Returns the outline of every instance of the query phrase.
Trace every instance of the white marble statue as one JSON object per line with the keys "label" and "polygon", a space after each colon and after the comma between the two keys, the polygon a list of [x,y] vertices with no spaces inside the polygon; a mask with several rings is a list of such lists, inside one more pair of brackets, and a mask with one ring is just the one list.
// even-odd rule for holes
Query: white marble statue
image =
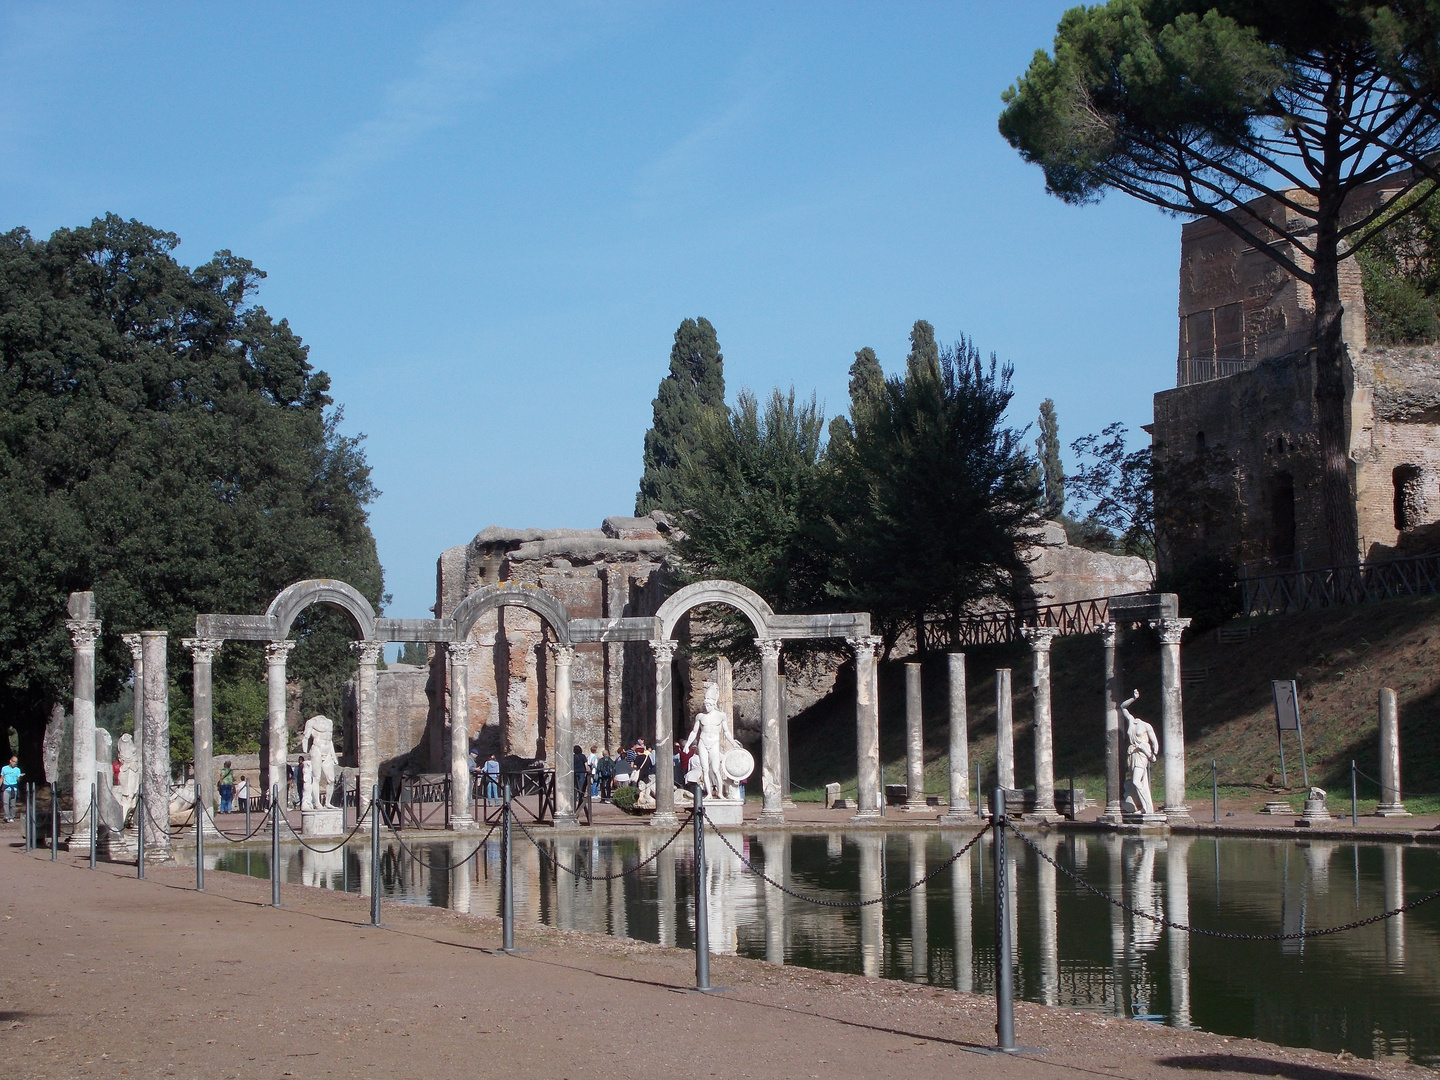
{"label": "white marble statue", "polygon": [[1150,775],[1151,765],[1159,755],[1160,745],[1153,727],[1130,712],[1128,707],[1140,698],[1140,691],[1135,689],[1130,697],[1121,704],[1120,710],[1127,723],[1127,753],[1126,757],[1128,772],[1125,787],[1125,797],[1130,800],[1138,812],[1148,816],[1155,813],[1151,792]]}
{"label": "white marble statue", "polygon": [[319,808],[316,786],[314,782],[314,769],[309,757],[301,759],[301,810],[314,810]]}
{"label": "white marble statue", "polygon": [[189,826],[195,823],[195,785],[192,779],[171,790],[168,807],[169,819],[171,827]]}
{"label": "white marble statue", "polygon": [[305,762],[310,772],[304,775],[303,786],[304,807],[309,809],[328,808],[336,777],[338,762],[333,742],[333,721],[322,715],[314,715],[306,722],[301,739],[301,752],[308,755]]}
{"label": "white marble statue", "polygon": [[719,708],[720,689],[713,683],[707,683],[704,700],[704,710],[696,715],[694,726],[684,745],[686,751],[698,742],[699,779],[704,783],[706,798],[726,798],[728,780],[723,767],[725,754],[736,746],[731,720],[728,714]]}
{"label": "white marble statue", "polygon": [[119,776],[114,792],[116,800],[120,805],[127,819],[135,806],[141,783],[139,751],[135,744],[133,735],[126,733],[121,735],[116,744],[116,753],[120,766]]}

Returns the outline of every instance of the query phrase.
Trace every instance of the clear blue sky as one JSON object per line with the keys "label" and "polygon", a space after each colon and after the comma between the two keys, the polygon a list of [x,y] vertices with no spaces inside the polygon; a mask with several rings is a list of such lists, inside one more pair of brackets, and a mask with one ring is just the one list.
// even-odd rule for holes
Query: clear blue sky
{"label": "clear blue sky", "polygon": [[845,409],[847,370],[856,348],[873,345],[888,372],[902,364],[912,321],[926,317],[944,342],[965,334],[1015,367],[1014,424],[1029,425],[1042,398],[1055,398],[1064,442],[1111,422],[1149,423],[1152,393],[1174,384],[1179,222],[1120,196],[1078,209],[1045,195],[1040,170],[1024,164],[996,133],[999,96],[1051,37],[1065,3],[696,5],[655,3],[515,4],[0,4],[0,229],[24,225],[39,237],[110,211],[179,233],[190,266],[227,247],[269,272],[258,299],[305,338],[313,364],[329,372],[350,433],[363,433],[381,496],[371,516],[396,616],[422,617],[434,599],[435,557],[488,525],[596,527],[606,515],[631,513],[652,400],[680,319],[703,314],[718,327],[729,391],[787,386],[818,394],[829,416]]}

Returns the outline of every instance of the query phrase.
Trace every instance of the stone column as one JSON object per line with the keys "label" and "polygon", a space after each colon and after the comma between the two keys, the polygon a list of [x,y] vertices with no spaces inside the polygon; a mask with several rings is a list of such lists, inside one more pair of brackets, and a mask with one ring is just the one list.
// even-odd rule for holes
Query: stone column
{"label": "stone column", "polygon": [[[356,705],[356,764],[359,772],[361,793],[357,810],[357,818],[365,812],[378,780],[377,706],[378,699],[377,666],[383,647],[383,642],[365,640],[350,642],[350,648],[358,657]],[[281,661],[281,674],[283,680],[283,655]]]}
{"label": "stone column", "polygon": [[926,805],[924,785],[922,672],[920,663],[905,663],[906,705],[906,720],[907,810],[924,809]]}
{"label": "stone column", "polygon": [[946,816],[954,818],[972,812],[968,797],[969,773],[968,750],[968,712],[967,707],[965,657],[963,653],[951,653],[948,657],[949,695],[949,808]]}
{"label": "stone column", "polygon": [[[1037,899],[1039,930],[1039,950],[1040,1000],[1042,1004],[1053,1006],[1058,1003],[1059,986],[1058,931],[1058,913],[1056,901],[1056,868],[1043,858],[1037,861]],[[1037,839],[1043,851],[1053,859],[1057,853],[1060,838],[1048,831]]]}
{"label": "stone column", "polygon": [[193,719],[195,787],[197,801],[211,817],[205,820],[204,828],[213,830],[212,818],[215,810],[215,778],[213,766],[213,721],[212,666],[214,657],[223,644],[223,640],[216,638],[182,638],[182,646],[192,655]]}
{"label": "stone column", "polygon": [[95,644],[101,631],[101,621],[94,618],[94,600],[92,592],[77,592],[70,595],[68,609],[71,618],[65,623],[72,642],[73,656],[72,804],[73,808],[72,829],[67,845],[74,849],[88,847],[94,826],[94,817],[89,815],[91,786],[96,783],[97,770],[95,748]]}
{"label": "stone column", "polygon": [[1053,730],[1051,702],[1050,655],[1051,644],[1060,631],[1052,627],[1025,627],[1020,631],[1032,649],[1032,684],[1034,700],[1034,761],[1036,800],[1036,808],[1032,816],[1037,820],[1058,821],[1062,817],[1056,810],[1054,800],[1054,775]]}
{"label": "stone column", "polygon": [[[1174,1027],[1187,1028],[1191,1027],[1189,933],[1167,926],[1166,934],[1171,1002],[1171,1022]],[[1194,838],[1172,833],[1167,841],[1166,898],[1166,918],[1178,924],[1189,924],[1189,909],[1188,852]]]}
{"label": "stone column", "polygon": [[[952,889],[954,958],[955,990],[968,993],[974,990],[973,971],[973,912],[971,852],[967,852],[951,864]],[[958,850],[964,842],[960,840],[951,840],[952,853]]]}
{"label": "stone column", "polygon": [[288,758],[288,734],[286,718],[287,693],[286,670],[287,658],[298,642],[285,640],[266,643],[268,701],[267,742],[268,749],[264,779],[266,796],[277,790],[281,811],[288,805],[286,765]]}
{"label": "stone column", "polygon": [[794,809],[794,804],[791,797],[790,745],[788,702],[788,678],[783,674],[778,677],[778,711],[780,735],[779,741],[780,753],[782,806],[787,809]]}
{"label": "stone column", "polygon": [[784,818],[781,782],[779,699],[779,660],[782,642],[777,639],[757,639],[756,644],[761,656],[762,779],[763,804],[761,820],[768,824],[783,824]]}
{"label": "stone column", "polygon": [[1191,624],[1188,618],[1163,618],[1150,624],[1158,631],[1161,640],[1163,753],[1165,765],[1163,812],[1170,823],[1188,823],[1192,820],[1186,800],[1185,775],[1186,771],[1181,684],[1181,663],[1180,644],[1184,629]]}
{"label": "stone column", "polygon": [[1120,677],[1117,659],[1118,625],[1108,621],[1100,629],[1104,653],[1104,718],[1106,769],[1106,804],[1102,819],[1112,825],[1120,825],[1123,819],[1122,805],[1123,783],[1121,758],[1123,745],[1118,705],[1119,701]]}
{"label": "stone column", "polygon": [[[928,922],[927,887],[922,885],[910,891],[911,977],[914,982],[924,982],[928,976]],[[909,872],[909,883],[923,879],[927,871],[926,846],[929,834],[925,832],[913,833],[908,836]]]}
{"label": "stone column", "polygon": [[[859,894],[862,901],[868,902],[866,906],[860,908],[860,932],[862,972],[867,977],[879,977],[883,950],[883,904],[873,902],[882,895],[882,875],[884,835],[873,830],[860,832],[854,841],[859,850]],[[762,883],[761,888],[770,889]]]}
{"label": "stone column", "polygon": [[[575,654],[574,646],[551,642],[548,646],[555,663],[554,708],[555,712],[553,757],[556,776],[555,825],[575,825],[575,794],[573,778],[573,724],[571,667]],[[660,744],[657,730],[656,763],[656,814],[669,813],[673,818],[673,769],[671,742]],[[672,762],[672,769],[668,770],[670,787],[666,805],[661,806],[660,767],[662,756],[666,762]]]}
{"label": "stone column", "polygon": [[880,767],[878,689],[876,651],[882,642],[878,635],[847,640],[855,655],[857,755],[857,811],[854,818],[865,819],[878,817],[883,796],[880,787]]}
{"label": "stone column", "polygon": [[[1002,668],[996,670],[997,732],[997,785],[1009,791],[1015,788],[1011,669]],[[982,805],[988,805],[987,799],[981,798]]]}
{"label": "stone column", "polygon": [[[457,830],[470,830],[477,826],[472,812],[470,796],[473,784],[470,769],[469,749],[468,678],[470,660],[476,648],[476,643],[464,640],[446,643],[448,673],[450,686],[450,725],[449,770],[451,782],[451,802],[450,811],[451,827]],[[375,732],[371,728],[369,757],[374,758]],[[365,741],[361,735],[361,746]]]}
{"label": "stone column", "polygon": [[674,829],[676,825],[673,795],[673,673],[672,666],[678,642],[667,639],[649,642],[654,655],[656,684],[655,702],[656,707],[654,742],[655,759],[656,809],[651,818],[651,826]]}
{"label": "stone column", "polygon": [[132,738],[137,752],[137,765],[143,777],[143,653],[139,633],[127,633],[121,635],[121,639],[129,649],[132,657],[132,693],[133,731]]}
{"label": "stone column", "polygon": [[170,858],[169,805],[171,777],[167,658],[168,633],[164,631],[143,631],[141,635],[144,670],[144,741],[142,782],[141,787],[145,803],[147,857],[162,860]]}
{"label": "stone column", "polygon": [[1410,817],[1402,802],[1400,746],[1398,727],[1398,704],[1396,692],[1387,686],[1379,691],[1380,776],[1382,789],[1376,812],[1377,817]]}

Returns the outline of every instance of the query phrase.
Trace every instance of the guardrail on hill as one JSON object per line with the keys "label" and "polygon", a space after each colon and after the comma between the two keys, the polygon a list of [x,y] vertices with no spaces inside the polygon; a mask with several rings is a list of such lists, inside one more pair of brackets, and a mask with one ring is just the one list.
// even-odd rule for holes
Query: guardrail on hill
{"label": "guardrail on hill", "polygon": [[957,619],[939,619],[925,622],[922,649],[938,649],[1006,643],[1016,639],[1021,627],[1053,627],[1059,629],[1063,636],[1094,633],[1109,620],[1108,599],[1104,597],[1071,602],[1000,611]]}
{"label": "guardrail on hill", "polygon": [[1265,575],[1241,580],[1243,616],[1277,614],[1384,599],[1440,593],[1440,553],[1366,565],[1337,566]]}

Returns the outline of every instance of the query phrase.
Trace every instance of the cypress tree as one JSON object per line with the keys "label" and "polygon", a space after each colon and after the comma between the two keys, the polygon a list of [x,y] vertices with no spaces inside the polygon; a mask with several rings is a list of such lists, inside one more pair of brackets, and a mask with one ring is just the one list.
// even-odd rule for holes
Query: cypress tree
{"label": "cypress tree", "polygon": [[[849,370],[850,417],[858,418],[884,396],[884,374],[873,348],[867,346],[855,352],[855,359]],[[854,428],[852,421],[844,416],[836,416],[830,423],[829,434],[831,442],[852,440]]]}
{"label": "cypress tree", "polygon": [[906,360],[908,376],[912,378],[923,376],[938,379],[941,373],[940,354],[933,326],[924,319],[914,322],[910,336],[911,350]]}
{"label": "cypress tree", "polygon": [[668,375],[661,380],[653,406],[653,422],[644,439],[644,468],[636,501],[637,516],[657,509],[684,510],[678,472],[682,457],[699,451],[701,423],[707,413],[725,413],[723,361],[714,327],[706,318],[685,319],[675,333]]}
{"label": "cypress tree", "polygon": [[1043,493],[1042,512],[1047,519],[1056,520],[1063,514],[1065,505],[1064,474],[1058,430],[1058,417],[1052,399],[1047,398],[1040,404],[1039,421],[1040,434],[1035,443],[1039,462]]}

